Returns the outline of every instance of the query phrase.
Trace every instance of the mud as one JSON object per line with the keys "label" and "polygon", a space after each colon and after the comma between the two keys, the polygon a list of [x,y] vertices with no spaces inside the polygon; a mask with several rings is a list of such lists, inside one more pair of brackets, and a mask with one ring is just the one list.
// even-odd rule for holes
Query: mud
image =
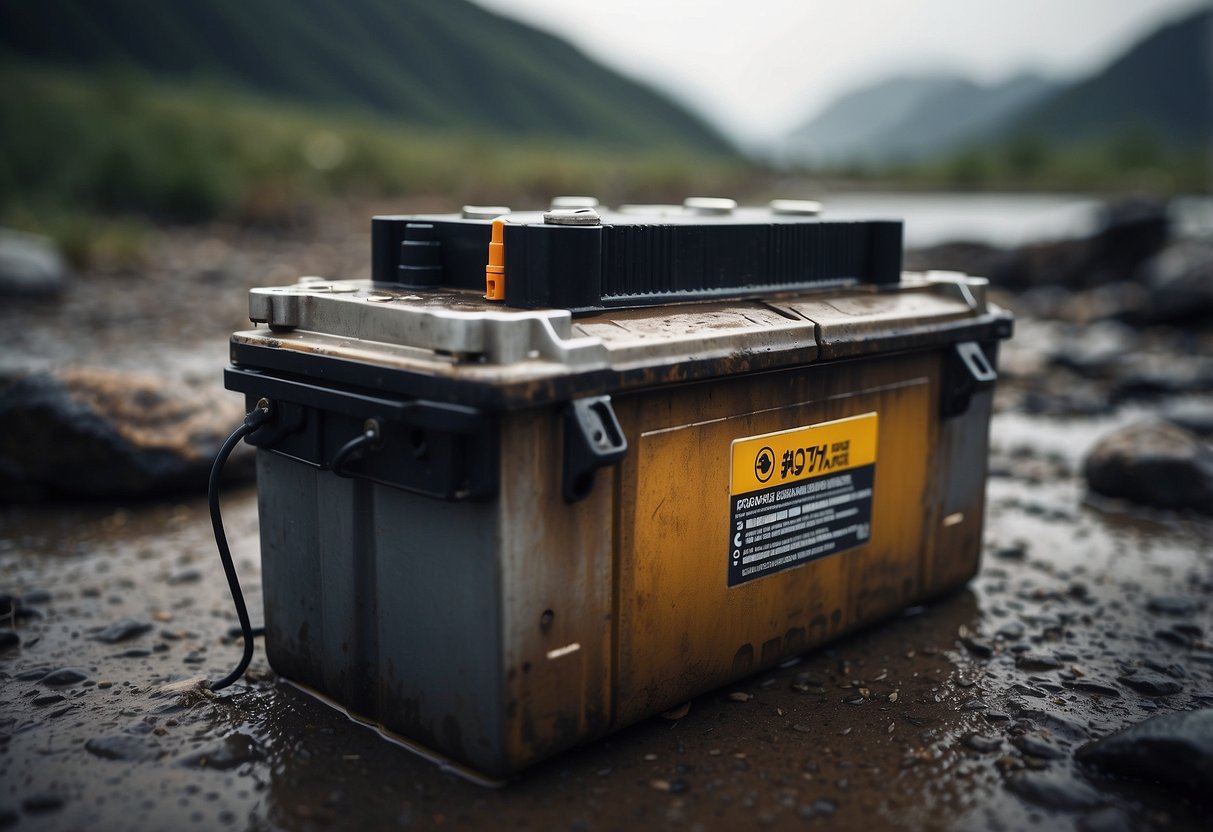
{"label": "mud", "polygon": [[[1137,398],[1101,408],[1035,407],[1024,403],[1075,395],[1046,363],[1032,364],[1039,341],[1012,342],[994,424],[985,555],[981,572],[966,591],[903,614],[786,665],[549,761],[496,788],[480,786],[415,755],[289,685],[270,671],[260,647],[245,681],[216,696],[201,691],[190,680],[223,676],[240,657],[232,612],[203,499],[123,505],[44,505],[0,508],[0,628],[0,773],[0,825],[34,829],[187,828],[313,829],[335,826],[389,828],[618,829],[660,825],[691,829],[736,828],[1117,829],[1203,829],[1206,811],[1161,788],[1097,776],[1074,761],[1077,747],[1158,713],[1213,707],[1213,521],[1200,515],[1149,511],[1088,495],[1080,476],[1082,455],[1103,432],[1174,401]],[[305,242],[214,229],[168,236],[152,256],[168,265],[141,278],[134,298],[130,275],[93,275],[58,306],[0,310],[6,366],[97,362],[182,375],[219,373],[227,332],[242,325],[243,286],[275,281],[273,268],[356,276],[368,246],[352,230]],[[225,495],[225,521],[255,619],[261,610],[255,494],[248,488]],[[208,290],[167,255],[207,247],[227,247]],[[123,328],[128,314],[147,327]]]}

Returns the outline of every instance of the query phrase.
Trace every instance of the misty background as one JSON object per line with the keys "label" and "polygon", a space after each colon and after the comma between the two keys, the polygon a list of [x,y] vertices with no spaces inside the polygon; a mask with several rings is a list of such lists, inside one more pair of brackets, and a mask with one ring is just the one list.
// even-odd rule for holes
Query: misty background
{"label": "misty background", "polygon": [[[336,8],[309,0],[284,8],[271,2],[49,2],[0,6],[0,225],[51,235],[75,264],[138,262],[144,231],[159,224],[219,220],[267,227],[300,222],[330,200],[383,201],[453,210],[466,201],[539,206],[558,193],[593,193],[604,201],[679,201],[688,194],[721,194],[745,200],[829,195],[835,213],[906,215],[911,243],[935,242],[957,233],[1014,244],[1052,230],[1081,233],[1104,198],[1118,194],[1189,197],[1210,192],[1213,107],[1209,5],[1190,0],[967,3],[945,0],[910,5],[884,0],[846,4],[761,0],[743,5],[718,2],[572,4],[546,0],[456,0],[440,3],[355,0]],[[1183,222],[1207,212],[1207,205],[1187,199]]]}

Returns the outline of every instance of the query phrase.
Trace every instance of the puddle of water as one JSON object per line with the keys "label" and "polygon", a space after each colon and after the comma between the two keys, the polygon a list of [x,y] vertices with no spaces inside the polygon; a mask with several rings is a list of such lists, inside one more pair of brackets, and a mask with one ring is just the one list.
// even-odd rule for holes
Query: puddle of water
{"label": "puddle of water", "polygon": [[[366,826],[419,825],[607,828],[662,824],[798,827],[817,817],[845,830],[897,824],[926,828],[1025,827],[1082,813],[1035,803],[1007,790],[1006,779],[1041,767],[1049,783],[1091,790],[1142,823],[1198,828],[1199,814],[1158,794],[1093,782],[1069,760],[1079,744],[1163,710],[1213,704],[1213,665],[1200,638],[1184,647],[1156,635],[1181,622],[1210,631],[1213,525],[1203,520],[1111,513],[1086,503],[1081,484],[1049,457],[1075,440],[1063,430],[1036,424],[1039,455],[1013,451],[1033,420],[999,416],[994,467],[1005,471],[990,482],[989,557],[971,589],[806,656],[796,664],[697,699],[681,721],[651,720],[542,764],[501,789],[486,790],[438,769],[273,677],[259,649],[249,679],[219,697],[156,695],[165,682],[225,673],[239,656],[239,644],[225,636],[234,620],[201,501],[113,510],[98,508],[8,508],[0,518],[0,577],[9,592],[50,592],[19,625],[22,647],[1,657],[0,809],[47,828],[249,825],[300,830],[350,820]],[[227,497],[225,518],[255,619],[260,608],[255,498],[248,490]],[[1116,681],[1125,669],[1146,661],[1180,666],[1183,691],[1163,700],[1136,695]],[[1145,610],[1150,598],[1163,595],[1196,599],[1205,609],[1184,621],[1161,618]],[[95,632],[125,619],[153,627],[116,644],[95,641]],[[1061,759],[1040,762],[1011,743],[1025,732],[1061,750]],[[79,668],[86,680],[52,688],[30,671]],[[1116,696],[1091,695],[1077,681],[1116,688]],[[1016,665],[1022,654],[1045,656],[1041,670]],[[727,698],[734,689],[753,694],[745,703]],[[39,812],[38,798],[59,806]]]}

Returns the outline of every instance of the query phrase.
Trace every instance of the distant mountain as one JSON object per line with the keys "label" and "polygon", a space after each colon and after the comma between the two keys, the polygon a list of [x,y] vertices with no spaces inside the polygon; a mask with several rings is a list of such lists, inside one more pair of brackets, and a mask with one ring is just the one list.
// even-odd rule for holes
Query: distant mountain
{"label": "distant mountain", "polygon": [[1202,10],[1163,27],[1143,40],[1098,73],[1063,90],[1024,114],[1016,126],[1020,132],[1061,140],[1087,140],[1135,129],[1147,129],[1160,140],[1175,147],[1203,149],[1213,146],[1213,10]]}
{"label": "distant mountain", "polygon": [[820,164],[866,163],[921,159],[952,151],[969,140],[986,134],[1045,99],[1056,90],[1055,84],[1038,76],[1022,75],[999,85],[983,86],[956,75],[940,75],[897,77],[855,90],[841,97],[789,136],[785,145],[787,155],[795,159]]}
{"label": "distant mountain", "polygon": [[1065,144],[1110,138],[1132,130],[1147,131],[1174,149],[1213,147],[1213,10],[1202,10],[1162,27],[1090,77],[1064,85],[1027,74],[995,86],[983,87],[956,75],[897,77],[846,93],[786,138],[781,155],[791,161],[828,165],[926,160],[948,155],[972,144],[995,144],[1014,136],[1032,136]]}
{"label": "distant mountain", "polygon": [[494,14],[464,0],[341,0],[291,0],[39,0],[0,3],[0,60],[43,63],[89,70],[133,71],[166,79],[199,79],[307,103],[374,111],[394,119],[429,127],[497,135],[545,137],[629,147],[693,149],[711,154],[732,155],[734,148],[701,119],[654,90],[606,69],[557,37]]}

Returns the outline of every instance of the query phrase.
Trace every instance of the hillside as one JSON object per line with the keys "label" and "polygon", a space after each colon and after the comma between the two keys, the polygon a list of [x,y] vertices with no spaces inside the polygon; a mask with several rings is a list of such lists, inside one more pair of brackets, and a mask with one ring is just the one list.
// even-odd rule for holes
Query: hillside
{"label": "hillside", "polygon": [[1171,23],[1150,35],[1098,73],[1067,88],[1026,113],[1016,126],[1021,132],[1064,141],[1083,141],[1132,130],[1146,130],[1163,143],[1176,148],[1207,148],[1213,139],[1213,10],[1204,10]]}
{"label": "hillside", "polygon": [[1015,118],[1056,90],[1054,84],[1037,76],[1024,75],[996,85],[983,86],[956,75],[914,75],[892,78],[857,89],[843,96],[791,134],[785,143],[789,157],[817,164],[875,163],[925,158],[952,151],[971,139],[988,133]]}
{"label": "hillside", "polygon": [[682,148],[710,154],[733,155],[733,148],[701,119],[655,91],[602,67],[562,40],[487,11],[465,0],[346,0],[340,3],[296,0],[288,5],[270,0],[41,0],[0,4],[0,59],[82,69],[130,72],[159,79],[201,80],[293,101],[339,109],[372,111],[399,121],[434,129],[531,138],[552,138],[634,148]]}

